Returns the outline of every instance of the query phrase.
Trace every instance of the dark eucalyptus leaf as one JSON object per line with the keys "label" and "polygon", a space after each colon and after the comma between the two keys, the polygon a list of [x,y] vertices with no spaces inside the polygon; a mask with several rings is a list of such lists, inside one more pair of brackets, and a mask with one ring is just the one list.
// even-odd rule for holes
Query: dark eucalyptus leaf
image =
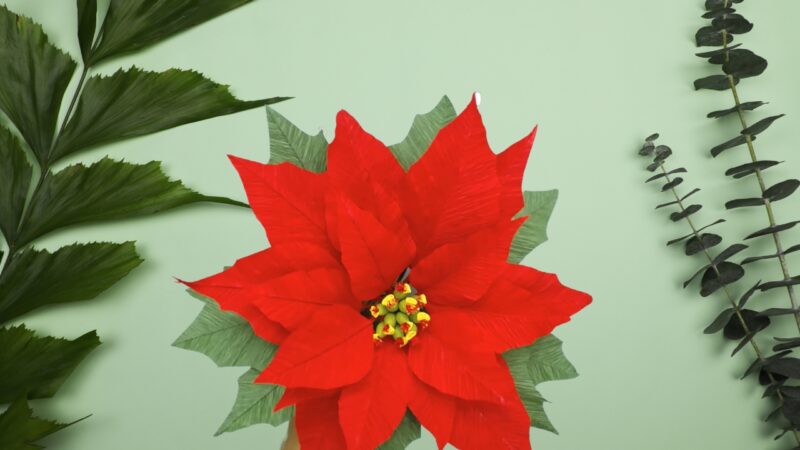
{"label": "dark eucalyptus leaf", "polygon": [[757,55],[750,50],[740,49],[729,51],[727,60],[724,59],[724,55],[711,58],[711,60],[719,61],[722,65],[723,71],[727,74],[732,75],[740,79],[757,76],[763,73],[766,69],[768,65],[767,60]]}
{"label": "dark eucalyptus leaf", "polygon": [[653,172],[660,167],[663,163],[663,161],[654,161],[646,167],[646,170]]}
{"label": "dark eucalyptus leaf", "polygon": [[745,336],[735,347],[732,351],[730,357],[734,356],[743,348],[749,343],[750,343],[755,336],[755,333],[750,333]]}
{"label": "dark eucalyptus leaf", "polygon": [[658,133],[654,133],[652,134],[646,138],[645,137],[645,141],[650,142],[654,141],[659,138],[659,134]]}
{"label": "dark eucalyptus leaf", "polygon": [[705,9],[710,11],[726,7],[733,4],[740,3],[744,0],[706,0],[705,5]]}
{"label": "dark eucalyptus leaf", "polygon": [[642,156],[650,156],[653,152],[655,148],[655,146],[652,142],[646,141],[641,148],[638,153]]}
{"label": "dark eucalyptus leaf", "polygon": [[779,253],[767,255],[751,257],[746,258],[740,263],[743,265],[758,261],[769,259],[777,258],[781,255],[784,255],[796,252],[796,251],[800,250],[800,245],[795,245]]}
{"label": "dark eucalyptus leaf", "polygon": [[787,315],[794,315],[798,311],[791,308],[768,308],[768,309],[761,311],[760,314],[765,317],[769,317]]}
{"label": "dark eucalyptus leaf", "polygon": [[726,202],[725,205],[726,209],[733,209],[742,207],[746,207],[761,206],[765,204],[764,199],[760,198],[749,198],[737,199]]}
{"label": "dark eucalyptus leaf", "polygon": [[756,171],[762,171],[781,163],[776,161],[761,160],[759,161],[753,162],[734,167],[726,171],[725,174],[734,178],[737,179],[756,173]]}
{"label": "dark eucalyptus leaf", "polygon": [[[713,157],[716,157],[724,151],[731,149],[744,144],[747,142],[747,136],[741,135],[730,140],[716,146],[711,149],[710,151]],[[751,139],[755,140],[755,136]]]}
{"label": "dark eucalyptus leaf", "polygon": [[663,185],[661,189],[662,192],[665,191],[673,189],[678,186],[683,182],[683,178],[679,177],[676,177]]}
{"label": "dark eucalyptus leaf", "polygon": [[77,0],[78,38],[79,44],[81,51],[82,58],[85,64],[89,59],[94,39],[96,29],[97,7],[97,0]]}
{"label": "dark eucalyptus leaf", "polygon": [[781,408],[781,412],[784,418],[788,420],[792,427],[793,428],[797,427],[800,423],[800,400],[789,398],[791,399],[785,399]]}
{"label": "dark eucalyptus leaf", "polygon": [[174,0],[164,1],[142,0],[111,0],[102,31],[102,40],[92,57],[92,64],[109,58],[140,50],[223,14],[248,3],[253,0]]}
{"label": "dark eucalyptus leaf", "polygon": [[[705,89],[721,91],[730,89],[731,87],[730,81],[728,75],[711,75],[706,77],[698,79],[694,81],[694,86],[696,90]],[[733,80],[734,85],[738,84],[738,80],[734,75]]]}
{"label": "dark eucalyptus leaf", "polygon": [[74,340],[35,336],[34,332],[22,326],[8,328],[0,328],[0,379],[4,380],[0,385],[0,404],[9,403],[19,397],[21,393],[28,392],[28,398],[45,398],[53,396],[76,367],[90,352],[101,343],[94,330]]}
{"label": "dark eucalyptus leaf", "polygon": [[681,198],[679,202],[678,200],[660,204],[654,209],[659,209],[664,207],[669,206],[676,204],[677,204],[691,196],[696,193],[700,191],[700,188],[696,188],[691,191],[682,197]]}
{"label": "dark eucalyptus leaf", "polygon": [[685,251],[686,255],[693,255],[702,251],[705,249],[710,249],[722,242],[722,238],[719,235],[711,233],[702,233],[689,239],[686,244]]}
{"label": "dark eucalyptus leaf", "polygon": [[715,292],[723,286],[736,282],[744,276],[744,270],[740,265],[727,261],[714,267],[708,268],[704,274],[701,281],[701,296],[706,297]]}
{"label": "dark eucalyptus leaf", "polygon": [[702,267],[695,272],[690,278],[683,282],[683,288],[685,288],[693,282],[696,278],[710,267],[711,266],[707,264]]}
{"label": "dark eucalyptus leaf", "polygon": [[784,382],[788,378],[785,376],[777,374],[773,374],[767,371],[766,369],[762,369],[759,375],[759,383],[763,386],[774,384],[779,384]]}
{"label": "dark eucalyptus leaf", "polygon": [[763,283],[759,288],[761,291],[765,291],[777,288],[800,285],[800,276],[794,277],[782,280],[775,281]]}
{"label": "dark eucalyptus leaf", "polygon": [[736,10],[732,8],[728,7],[721,7],[723,8],[716,9],[709,11],[702,15],[702,17],[708,19],[713,19],[725,15],[734,13]]}
{"label": "dark eucalyptus leaf", "polygon": [[[773,351],[777,352],[780,351],[787,350],[795,348],[800,347],[800,336],[795,338],[783,339],[777,338],[775,339],[781,342],[773,347]],[[797,393],[800,394],[800,391]]]}
{"label": "dark eucalyptus leaf", "polygon": [[703,58],[710,58],[714,56],[723,54],[733,49],[740,47],[743,44],[737,44],[733,45],[730,45],[725,48],[722,48],[704,52],[695,53],[696,56]]}
{"label": "dark eucalyptus leaf", "polygon": [[788,378],[800,378],[800,359],[789,357],[785,357],[783,358],[777,359],[768,363],[765,368],[771,373],[777,375],[781,375]]}
{"label": "dark eucalyptus leaf", "polygon": [[129,138],[145,135],[202,120],[254,108],[281,101],[287,98],[275,98],[253,101],[242,101],[235,98],[226,87],[213,82],[196,72],[171,69],[164,72],[150,72],[135,68],[120,70],[109,76],[95,76],[88,79],[73,116],[66,127],[50,157],[51,162],[81,150]]}
{"label": "dark eucalyptus leaf", "polygon": [[711,265],[718,264],[726,260],[735,255],[748,248],[747,245],[737,243],[730,246],[718,254],[713,260]]}
{"label": "dark eucalyptus leaf", "polygon": [[698,204],[692,204],[680,211],[671,213],[670,218],[673,222],[679,221],[688,217],[702,209],[702,205]]}
{"label": "dark eucalyptus leaf", "polygon": [[[682,237],[675,239],[672,240],[667,243],[667,246],[675,244],[695,235],[694,231],[691,233],[686,235]],[[697,230],[698,233],[708,228],[720,223],[725,222],[724,219],[720,219],[716,221],[701,228]]]}
{"label": "dark eucalyptus leaf", "polygon": [[759,230],[745,237],[745,240],[772,234],[787,230],[792,228],[800,222],[799,220],[769,227]]}
{"label": "dark eucalyptus leaf", "polygon": [[720,313],[714,320],[713,322],[704,329],[704,334],[713,334],[718,332],[722,330],[726,325],[734,314],[735,310],[732,308],[727,308]]}
{"label": "dark eucalyptus leaf", "polygon": [[780,386],[779,389],[784,396],[794,399],[800,399],[800,387],[794,386]]}
{"label": "dark eucalyptus leaf", "polygon": [[747,135],[754,136],[759,134],[769,128],[772,123],[786,114],[780,114],[778,115],[772,116],[765,118],[742,130],[741,133],[743,135]]}
{"label": "dark eucalyptus leaf", "polygon": [[738,308],[744,308],[749,300],[759,287],[761,282],[760,280],[741,296],[738,302]]}
{"label": "dark eucalyptus leaf", "polygon": [[40,26],[27,17],[16,15],[0,4],[0,108],[15,126],[33,151],[38,161],[43,162],[51,146],[63,96],[76,67],[76,63],[66,54],[51,44]]}
{"label": "dark eucalyptus leaf", "polygon": [[654,161],[663,161],[665,160],[674,153],[672,152],[671,148],[665,145],[659,145],[655,147],[655,151],[656,157]]}
{"label": "dark eucalyptus leaf", "polygon": [[749,102],[741,103],[738,109],[736,106],[723,110],[713,111],[706,116],[709,118],[720,118],[736,112],[739,110],[746,111],[754,110],[761,106],[767,104],[767,102],[758,101]]}
{"label": "dark eucalyptus leaf", "polygon": [[726,42],[730,44],[733,40],[733,36],[729,35],[724,38],[721,31],[709,25],[701,28],[695,33],[695,41],[697,46],[723,46]]}
{"label": "dark eucalyptus leaf", "polygon": [[756,333],[768,327],[770,323],[770,318],[759,315],[756,311],[746,309],[740,310],[740,315],[734,315],[730,318],[728,323],[725,327],[723,333],[725,337],[730,340],[739,340],[747,336],[748,332],[752,333]]}
{"label": "dark eucalyptus leaf", "polygon": [[[722,17],[718,17],[712,20],[712,27],[716,30],[725,30],[731,34],[743,34],[752,30],[753,24],[739,14],[729,14]],[[731,38],[729,35],[728,42],[730,42]]]}
{"label": "dark eucalyptus leaf", "polygon": [[17,228],[22,215],[29,189],[32,172],[32,168],[18,140],[4,127],[0,126],[0,185],[0,231],[5,237],[7,242],[15,242],[17,237]]}
{"label": "dark eucalyptus leaf", "polygon": [[129,242],[121,244],[104,243],[76,244],[63,247],[53,253],[43,250],[24,249],[5,269],[0,277],[0,324],[45,305],[79,301],[91,299],[114,284],[142,262],[135,251],[134,244]]}
{"label": "dark eucalyptus leaf", "polygon": [[654,181],[673,174],[680,173],[685,173],[688,171],[684,168],[678,168],[669,171],[665,173],[658,174],[651,177],[646,180],[646,184],[648,182]]}
{"label": "dark eucalyptus leaf", "polygon": [[82,164],[70,166],[45,179],[40,188],[40,194],[29,204],[29,213],[18,238],[21,246],[54,230],[74,224],[119,219],[146,215],[201,201],[212,201],[243,206],[244,204],[220,197],[208,197],[185,187],[178,181],[172,181],[162,172],[160,163],[156,162],[139,165],[104,158],[88,167]]}
{"label": "dark eucalyptus leaf", "polygon": [[763,194],[763,197],[771,202],[775,202],[786,198],[794,193],[800,185],[800,180],[794,179],[790,179],[778,183],[765,190]]}

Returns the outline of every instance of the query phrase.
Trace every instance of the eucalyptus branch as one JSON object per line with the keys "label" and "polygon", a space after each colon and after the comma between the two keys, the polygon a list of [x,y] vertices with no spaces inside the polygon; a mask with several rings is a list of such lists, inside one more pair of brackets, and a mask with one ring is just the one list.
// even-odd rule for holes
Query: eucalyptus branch
{"label": "eucalyptus branch", "polygon": [[[744,270],[741,265],[729,262],[728,259],[748,247],[742,244],[735,244],[713,256],[710,249],[722,243],[721,236],[701,231],[724,221],[720,220],[699,229],[691,217],[703,208],[700,204],[685,205],[686,199],[700,190],[696,188],[684,196],[679,193],[677,187],[683,183],[683,178],[672,175],[687,172],[685,168],[668,170],[664,162],[673,154],[669,147],[662,145],[656,146],[654,142],[658,135],[649,136],[639,153],[645,156],[655,155],[652,163],[647,168],[650,172],[661,171],[646,181],[664,181],[661,191],[669,191],[674,199],[657,207],[675,206],[677,210],[670,215],[673,222],[684,221],[692,232],[670,241],[669,246],[686,240],[686,255],[702,254],[708,263],[683,284],[685,288],[702,273],[700,294],[705,297],[712,294],[718,290],[722,291],[729,305],[705,330],[706,335],[722,331],[725,338],[739,341],[732,353],[732,357],[748,344],[755,355],[755,360],[744,374],[743,378],[757,371],[761,382],[767,386],[766,396],[773,396],[777,403],[777,409],[766,418],[771,419],[777,411],[785,411],[788,404],[786,390],[794,389],[783,385],[787,377],[772,372],[777,364],[784,364],[785,357],[790,351],[784,350],[774,355],[768,356],[755,340],[755,336],[770,325],[769,314],[761,313],[745,308],[749,299],[760,286],[760,281],[737,300],[729,287],[744,277]],[[787,430],[791,430],[797,445],[800,446],[800,433],[791,425]]]}

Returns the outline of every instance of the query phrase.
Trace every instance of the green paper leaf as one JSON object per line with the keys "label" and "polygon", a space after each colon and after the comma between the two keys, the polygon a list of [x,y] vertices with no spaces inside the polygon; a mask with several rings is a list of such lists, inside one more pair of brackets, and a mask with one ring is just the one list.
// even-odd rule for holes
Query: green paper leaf
{"label": "green paper leaf", "polygon": [[403,450],[415,440],[419,439],[421,436],[421,431],[420,424],[411,412],[407,411],[406,415],[388,440],[379,446],[376,450]]}
{"label": "green paper leaf", "polygon": [[195,320],[173,344],[173,346],[201,353],[207,356],[220,367],[238,366],[251,367],[257,369],[264,369],[269,363],[277,350],[277,346],[262,339],[255,335],[247,321],[234,313],[221,311],[215,302],[190,291],[191,295],[203,301],[206,305]]}
{"label": "green paper leaf", "polygon": [[44,180],[39,194],[28,207],[30,212],[20,234],[20,246],[56,229],[75,224],[133,217],[151,214],[188,204],[203,201],[212,201],[237,205],[244,204],[224,198],[204,196],[183,186],[179,181],[172,181],[163,173],[160,162],[155,162],[139,165],[104,158],[88,167],[82,164],[70,166]]}
{"label": "green paper leaf", "polygon": [[91,299],[116,283],[142,262],[136,253],[134,243],[128,242],[123,244],[105,243],[75,244],[63,247],[52,253],[45,250],[24,249],[5,269],[0,278],[0,324],[44,305],[79,301]]}
{"label": "green paper leaf", "polygon": [[523,193],[524,201],[524,207],[517,217],[528,216],[525,222],[519,229],[512,242],[509,257],[509,261],[513,263],[519,263],[535,248],[547,240],[547,224],[554,208],[558,195],[558,190],[551,190],[547,191],[527,191]]}
{"label": "green paper leaf", "polygon": [[265,423],[276,426],[288,421],[292,415],[293,407],[287,407],[277,412],[273,412],[274,407],[285,392],[285,388],[278,385],[257,383],[253,382],[261,372],[251,368],[238,379],[239,389],[235,403],[231,411],[214,436],[229,432],[235,431],[252,425]]}
{"label": "green paper leaf", "polygon": [[503,354],[521,398],[531,419],[531,426],[557,433],[545,412],[543,405],[545,400],[534,386],[549,381],[571,379],[579,376],[573,365],[568,361],[563,353],[561,340],[552,335],[548,335],[539,339],[532,345],[512,350]]}
{"label": "green paper leaf", "polygon": [[444,96],[432,110],[424,114],[417,115],[414,119],[408,134],[404,140],[397,144],[389,146],[390,149],[404,169],[408,170],[426,151],[439,131],[456,117],[456,112],[451,102],[448,97]]}
{"label": "green paper leaf", "polygon": [[127,70],[120,70],[109,76],[94,76],[88,79],[74,113],[59,140],[50,158],[53,161],[81,150],[129,138],[145,135],[201,120],[242,111],[285,100],[281,97],[254,101],[242,101],[235,98],[229,91],[227,86],[214,83],[197,72],[173,69],[162,72],[151,72],[134,67]]}
{"label": "green paper leaf", "polygon": [[0,126],[0,170],[0,231],[5,237],[7,242],[16,242],[17,228],[24,209],[26,199],[30,185],[30,181],[32,173],[32,168],[18,140],[5,128]]}
{"label": "green paper leaf", "polygon": [[253,0],[175,0],[163,1],[141,0],[111,0],[103,29],[102,41],[91,58],[92,63],[139,50],[147,47],[248,3]]}
{"label": "green paper leaf", "polygon": [[25,398],[20,398],[9,406],[7,410],[0,416],[0,449],[7,450],[35,450],[45,448],[35,443],[45,437],[68,426],[68,424],[62,424],[37,418],[33,414]]}
{"label": "green paper leaf", "polygon": [[321,173],[326,170],[327,150],[327,142],[322,132],[312,135],[305,133],[284,117],[267,106],[267,115],[269,132],[270,154],[270,164],[276,164],[288,162],[311,172]]}
{"label": "green paper leaf", "polygon": [[89,59],[94,39],[96,28],[97,6],[97,0],[76,0],[78,13],[77,17],[78,23],[78,38],[83,60],[85,64]]}
{"label": "green paper leaf", "polygon": [[40,26],[27,17],[16,15],[0,4],[0,77],[0,108],[14,124],[29,145],[40,162],[44,161],[51,146],[63,95],[76,68],[76,63],[66,54],[52,45]]}
{"label": "green paper leaf", "polygon": [[22,326],[8,328],[0,328],[0,400],[0,404],[12,402],[23,392],[28,392],[28,398],[45,398],[53,396],[72,372],[90,352],[101,343],[95,331],[87,333],[73,341],[51,337],[36,337],[34,332]]}

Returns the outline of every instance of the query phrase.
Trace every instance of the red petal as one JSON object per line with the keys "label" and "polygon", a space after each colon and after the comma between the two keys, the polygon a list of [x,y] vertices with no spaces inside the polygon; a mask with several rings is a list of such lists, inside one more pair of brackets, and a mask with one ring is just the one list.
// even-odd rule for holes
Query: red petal
{"label": "red petal", "polygon": [[282,396],[273,409],[273,411],[278,411],[289,406],[331,395],[340,391],[338,390],[303,388],[287,388]]}
{"label": "red petal", "polygon": [[340,197],[338,203],[338,231],[343,263],[349,275],[353,292],[360,300],[368,300],[376,297],[393,285],[399,275],[408,266],[415,251],[414,243],[409,236],[386,227],[376,217],[360,208],[344,197]]}
{"label": "red petal", "polygon": [[409,402],[409,407],[416,418],[436,439],[437,445],[440,450],[450,441],[456,410],[457,399],[451,396],[443,394],[430,386],[420,381],[414,377]]}
{"label": "red petal", "polygon": [[412,267],[410,282],[421,292],[425,293],[429,300],[438,305],[467,304],[481,298],[506,266],[511,240],[524,221],[520,219],[513,222],[508,222],[474,233],[464,241],[442,245]]}
{"label": "red petal", "polygon": [[263,164],[231,156],[230,158],[240,175],[250,204],[256,216],[263,225],[272,245],[290,242],[312,242],[323,245],[328,245],[327,233],[325,229],[324,196],[325,188],[325,179],[323,175],[306,171],[288,163],[276,164]]}
{"label": "red petal", "polygon": [[288,337],[280,346],[271,364],[261,374],[255,382],[279,384],[288,387],[306,387],[320,389],[330,389],[355,383],[366,375],[372,364],[374,347],[372,323],[349,307],[338,305],[333,305],[318,311]]}
{"label": "red petal", "polygon": [[376,347],[373,366],[369,374],[358,383],[343,388],[339,401],[339,419],[347,444],[348,450],[373,450],[388,439],[402,420],[406,412],[410,385],[410,374],[408,370],[405,351],[389,343],[381,343]]}
{"label": "red petal", "polygon": [[500,211],[501,218],[506,217],[512,217],[522,209],[524,205],[521,186],[524,172],[536,134],[538,128],[534,128],[534,130],[528,135],[508,148],[497,156],[497,171],[501,186]]}
{"label": "red petal", "polygon": [[[409,352],[409,365],[415,375],[420,379],[443,393],[468,400],[479,400],[499,403],[503,403],[507,397],[517,395],[512,378],[504,362],[499,360],[495,353],[472,352],[468,353],[447,345],[437,334],[447,331],[434,319],[425,331],[412,341]],[[469,334],[465,333],[464,339],[469,339]]]}
{"label": "red petal", "polygon": [[499,211],[500,186],[497,173],[495,157],[488,144],[485,130],[474,99],[461,114],[437,134],[428,150],[410,169],[407,175],[409,181],[405,204],[412,209],[407,211],[419,255],[423,256],[440,245],[462,240],[471,234],[494,223],[497,219]]}
{"label": "red petal", "polygon": [[297,404],[296,413],[296,425],[301,449],[318,450],[347,450],[343,434],[339,424],[337,405],[339,391],[335,394]]}
{"label": "red petal", "polygon": [[531,450],[529,433],[530,419],[518,396],[517,397],[509,400],[503,405],[496,405],[483,402],[458,401],[451,439],[452,444],[460,450]]}

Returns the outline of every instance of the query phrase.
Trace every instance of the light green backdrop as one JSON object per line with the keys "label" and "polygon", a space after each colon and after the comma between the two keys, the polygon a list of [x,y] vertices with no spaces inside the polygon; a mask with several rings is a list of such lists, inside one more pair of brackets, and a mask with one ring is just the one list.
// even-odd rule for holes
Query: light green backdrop
{"label": "light green backdrop", "polygon": [[[690,81],[712,70],[693,55],[693,31],[701,25],[702,1],[626,0],[530,0],[292,1],[261,0],[122,62],[151,69],[192,68],[231,86],[240,97],[296,96],[276,109],[310,132],[321,129],[331,138],[336,110],[347,108],[371,132],[389,143],[402,139],[415,113],[428,110],[446,93],[461,110],[474,90],[483,94],[482,110],[492,143],[498,151],[540,124],[540,131],[523,185],[527,189],[560,188],[561,195],[552,220],[550,240],[524,262],[559,274],[566,283],[594,294],[594,304],[557,332],[582,377],[541,387],[552,403],[547,409],[561,436],[533,430],[534,447],[545,450],[778,450],[758,418],[767,410],[753,381],[737,381],[746,358],[729,359],[730,345],[700,334],[722,299],[701,301],[677,285],[695,269],[677,250],[664,248],[663,242],[686,231],[651,209],[665,198],[642,183],[644,162],[634,154],[642,137],[658,129],[690,170],[690,184],[703,186],[704,219],[717,219],[731,189],[750,197],[753,180],[729,183],[720,175],[724,168],[745,161],[741,150],[713,162],[705,150],[735,134],[734,127],[704,119],[705,112],[730,106],[729,93],[693,92]],[[247,210],[203,204],[151,218],[58,233],[44,242],[48,247],[80,239],[137,240],[147,263],[99,300],[37,312],[25,320],[43,332],[73,337],[96,327],[105,343],[73,376],[54,401],[36,403],[42,412],[68,419],[93,412],[93,417],[46,442],[60,450],[276,449],[286,429],[263,425],[215,438],[211,436],[231,407],[241,369],[217,369],[205,356],[169,347],[201,308],[171,277],[200,278],[265,245],[263,230]],[[268,155],[265,113],[260,110],[204,122],[113,146],[110,154],[138,162],[163,160],[169,173],[203,192],[243,198],[240,182],[224,156],[228,153],[266,161]],[[742,10],[757,26],[744,40],[771,62],[765,76],[741,83],[744,100],[770,100],[765,112],[788,114],[756,143],[765,157],[791,162],[768,172],[772,181],[799,171],[800,92],[797,86],[800,1],[745,2]],[[41,22],[58,46],[78,56],[74,4],[68,0],[8,0],[8,6]],[[725,218],[757,221],[748,228],[725,225],[729,241],[763,225],[762,211],[726,213]],[[779,220],[797,219],[797,198],[778,206]],[[411,449],[433,448],[433,441],[427,433]],[[800,272],[800,256],[790,260]]]}

